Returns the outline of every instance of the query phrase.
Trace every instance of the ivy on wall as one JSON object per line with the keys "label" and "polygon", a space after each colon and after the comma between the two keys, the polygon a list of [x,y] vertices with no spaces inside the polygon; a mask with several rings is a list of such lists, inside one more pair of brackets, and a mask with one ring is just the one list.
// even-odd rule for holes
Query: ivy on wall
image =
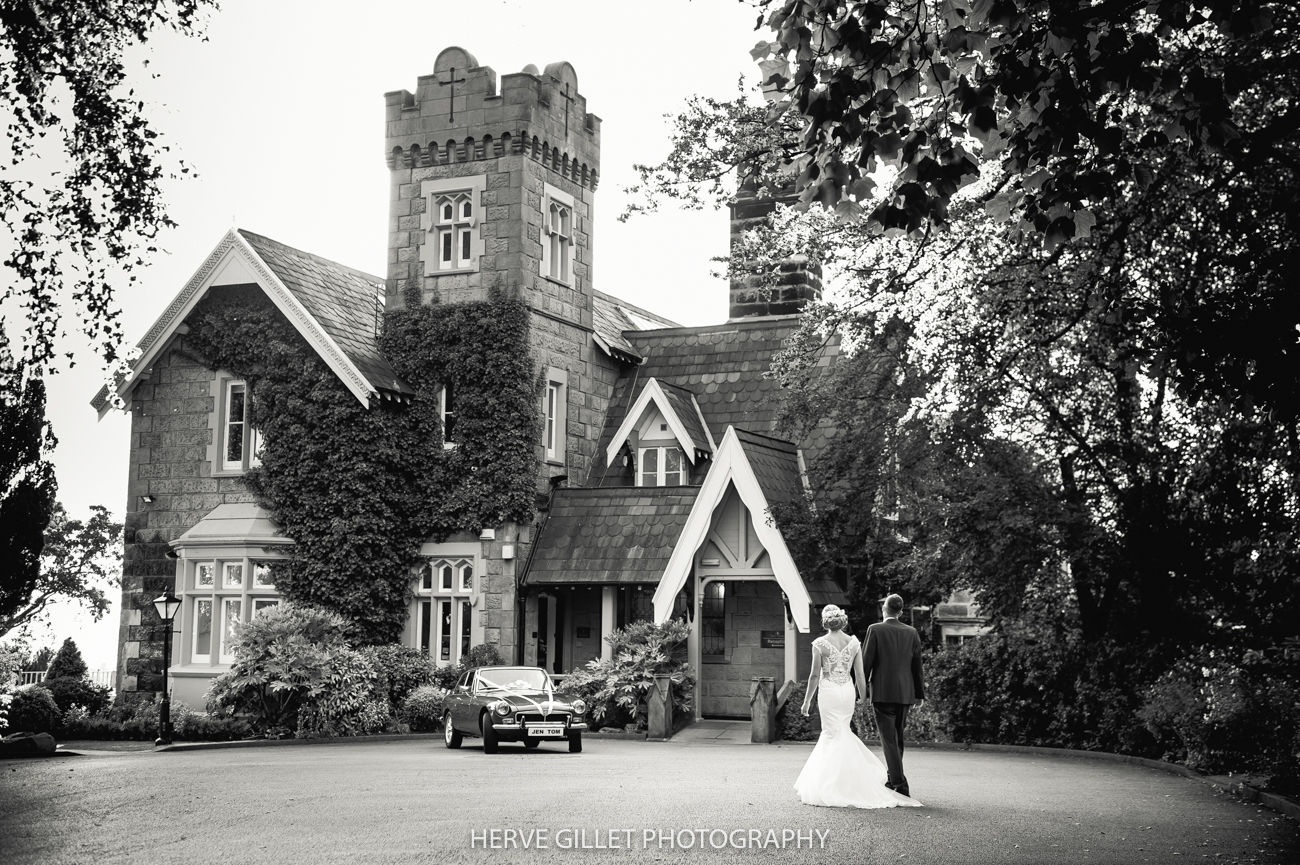
{"label": "ivy on wall", "polygon": [[[354,623],[354,639],[366,643],[395,643],[406,619],[411,580],[423,542],[531,516],[537,464],[539,380],[528,352],[528,314],[523,304],[505,299],[387,313],[381,350],[417,394],[408,405],[376,399],[365,409],[257,286],[213,288],[190,314],[184,350],[214,369],[223,369],[249,382],[251,423],[262,433],[261,466],[245,475],[249,488],[295,543],[288,560],[275,566],[275,582],[283,596],[340,612]],[[453,381],[457,400],[456,449],[444,450],[438,397],[443,381]]]}

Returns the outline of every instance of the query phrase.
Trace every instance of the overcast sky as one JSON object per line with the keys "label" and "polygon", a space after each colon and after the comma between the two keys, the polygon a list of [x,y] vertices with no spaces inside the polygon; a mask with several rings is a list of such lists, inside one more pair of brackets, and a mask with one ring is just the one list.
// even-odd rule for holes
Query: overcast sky
{"label": "overcast sky", "polygon": [[[602,118],[602,178],[595,202],[594,286],[688,325],[722,322],[726,316],[726,284],[710,276],[712,257],[727,254],[726,210],[694,214],[669,211],[619,224],[634,163],[657,163],[668,151],[668,115],[694,94],[732,98],[742,75],[753,85],[758,73],[748,52],[765,34],[754,30],[756,11],[737,0],[657,0],[653,3],[576,0],[560,4],[506,0],[342,3],[296,0],[222,0],[222,10],[211,17],[205,42],[160,35],[143,53],[156,80],[140,74],[132,82],[166,142],[199,176],[167,185],[169,211],[180,227],[161,236],[162,249],[143,274],[142,287],[120,297],[128,336],[132,343],[146,331],[230,227],[244,228],[374,274],[385,275],[388,196],[383,127],[385,91],[414,88],[445,46],[459,45],[501,75],[562,60],[572,63],[589,110]],[[120,517],[125,508],[129,424],[120,412],[98,421],[88,402],[99,387],[99,366],[82,346],[80,363],[49,380],[49,415],[60,442],[54,454],[62,501],[75,516],[84,516],[91,504],[105,504]],[[92,668],[114,668],[119,609],[94,627],[87,615],[61,609],[44,637],[50,643],[74,636]]]}

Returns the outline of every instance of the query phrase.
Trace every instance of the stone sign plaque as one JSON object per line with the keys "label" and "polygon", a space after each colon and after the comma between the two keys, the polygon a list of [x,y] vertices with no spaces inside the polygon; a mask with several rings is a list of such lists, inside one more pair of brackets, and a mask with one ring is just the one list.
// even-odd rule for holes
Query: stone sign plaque
{"label": "stone sign plaque", "polygon": [[765,630],[761,632],[761,648],[784,648],[785,642],[785,632],[780,630]]}

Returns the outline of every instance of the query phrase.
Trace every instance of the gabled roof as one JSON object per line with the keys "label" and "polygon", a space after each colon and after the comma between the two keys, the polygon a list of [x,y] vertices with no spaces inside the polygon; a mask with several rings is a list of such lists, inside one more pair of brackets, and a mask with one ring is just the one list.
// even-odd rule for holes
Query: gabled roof
{"label": "gabled roof", "polygon": [[667,327],[681,327],[677,323],[599,291],[593,291],[593,324],[595,341],[607,354],[616,359],[631,363],[640,363],[643,357],[624,336],[622,332],[656,329]]}
{"label": "gabled roof", "polygon": [[[665,569],[654,596],[655,620],[662,623],[671,616],[676,596],[690,575],[694,558],[707,536],[712,524],[714,512],[732,485],[752,515],[754,531],[769,556],[775,579],[788,598],[791,613],[798,631],[809,631],[809,607],[814,599],[798,570],[779,530],[766,517],[772,503],[764,487],[778,495],[786,494],[790,475],[799,478],[797,451],[794,447],[780,448],[758,441],[767,437],[747,436],[743,439],[736,427],[728,427],[719,445],[713,462]],[[748,457],[751,452],[761,460],[757,471]],[[760,472],[766,480],[760,481]]]}
{"label": "gabled roof", "polygon": [[524,579],[525,585],[658,583],[699,493],[698,487],[650,487],[642,488],[616,488],[562,489],[555,492],[546,522],[538,536],[535,550]]}
{"label": "gabled roof", "polygon": [[[364,406],[375,396],[404,397],[414,393],[378,352],[377,331],[382,311],[380,297],[383,279],[281,244],[251,232],[233,229],[228,232],[138,344],[139,358],[115,389],[119,396],[126,396],[180,329],[184,319],[212,286],[257,284]],[[111,408],[107,386],[91,402],[102,415]]]}
{"label": "gabled roof", "polygon": [[712,453],[715,448],[701,417],[693,396],[688,390],[670,385],[664,386],[651,377],[646,382],[637,400],[626,414],[619,428],[609,440],[605,453],[607,465],[612,463],[617,452],[632,433],[645,411],[652,403],[660,411],[688,459],[694,464],[697,452]]}
{"label": "gabled roof", "polygon": [[735,433],[769,505],[793,501],[803,497],[804,487],[797,446],[788,441],[737,428]]}

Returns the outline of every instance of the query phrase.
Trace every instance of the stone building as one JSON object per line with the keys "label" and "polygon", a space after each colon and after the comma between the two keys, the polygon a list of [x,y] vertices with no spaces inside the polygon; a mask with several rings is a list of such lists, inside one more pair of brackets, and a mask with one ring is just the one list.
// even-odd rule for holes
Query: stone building
{"label": "stone building", "polygon": [[[118,690],[131,700],[162,689],[161,636],[150,600],[172,589],[183,602],[170,672],[176,697],[196,705],[211,678],[230,666],[230,627],[280,600],[268,565],[293,548],[246,488],[243,475],[258,464],[258,433],[248,425],[245,384],[228,371],[207,369],[186,352],[186,317],[211,288],[258,286],[364,407],[415,396],[380,352],[376,335],[384,312],[414,302],[452,304],[503,296],[524,302],[531,318],[528,352],[541,379],[535,513],[530,521],[490,525],[422,546],[423,565],[413,573],[403,643],[427,651],[438,664],[454,664],[473,644],[495,643],[503,656],[563,673],[609,652],[603,637],[626,622],[683,616],[693,624],[688,654],[699,675],[698,714],[747,715],[750,676],[800,677],[820,605],[844,600],[834,580],[799,572],[767,510],[802,493],[804,456],[817,442],[788,442],[773,435],[781,391],[765,373],[805,304],[820,297],[820,271],[806,261],[788,262],[775,288],[741,280],[730,287],[730,318],[716,325],[687,328],[595,289],[593,217],[600,172],[601,119],[589,111],[574,69],[564,62],[501,76],[454,46],[443,51],[413,91],[386,93],[386,144],[391,193],[387,275],[370,275],[241,229],[229,231],[144,337],[132,373],[94,399],[102,416],[119,397],[133,416]],[[748,195],[733,205],[733,232],[769,214],[776,203]]]}

